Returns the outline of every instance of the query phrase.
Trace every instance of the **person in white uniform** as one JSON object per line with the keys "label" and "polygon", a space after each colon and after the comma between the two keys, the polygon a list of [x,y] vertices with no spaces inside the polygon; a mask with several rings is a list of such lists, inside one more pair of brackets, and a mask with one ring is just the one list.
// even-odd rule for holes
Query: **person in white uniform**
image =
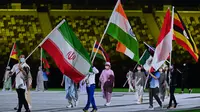
{"label": "person in white uniform", "polygon": [[20,61],[17,65],[16,63],[11,70],[10,74],[11,76],[14,72],[16,76],[15,79],[15,86],[18,96],[18,108],[17,112],[21,112],[21,111],[23,104],[26,110],[25,112],[30,112],[30,111],[27,101],[25,97],[25,92],[27,88],[26,83],[28,80],[28,75],[30,70],[30,66],[29,68],[28,63],[27,65],[25,61],[25,57],[26,56],[22,55],[19,57]]}
{"label": "person in white uniform", "polygon": [[93,110],[90,112],[96,112],[97,111],[97,107],[95,103],[94,95],[95,87],[95,75],[99,73],[99,71],[94,67],[91,69],[94,71],[90,72],[89,73],[85,78],[86,79],[84,79],[82,84],[86,83],[87,84],[86,88],[88,96],[87,104],[86,105],[83,110],[84,112],[88,112],[88,110],[90,106],[91,103],[92,105]]}

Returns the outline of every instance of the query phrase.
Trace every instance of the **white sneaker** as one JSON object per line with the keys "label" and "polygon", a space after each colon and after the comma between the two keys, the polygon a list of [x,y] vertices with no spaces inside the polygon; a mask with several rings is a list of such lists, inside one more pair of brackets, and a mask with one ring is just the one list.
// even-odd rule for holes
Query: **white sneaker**
{"label": "white sneaker", "polygon": [[32,107],[29,103],[28,105],[30,110]]}
{"label": "white sneaker", "polygon": [[66,107],[68,108],[73,108],[73,105],[71,104]]}
{"label": "white sneaker", "polygon": [[140,104],[143,102],[138,101],[135,103]]}
{"label": "white sneaker", "polygon": [[2,90],[3,91],[5,91],[4,87]]}
{"label": "white sneaker", "polygon": [[104,105],[106,106],[110,106],[111,102],[109,102]]}
{"label": "white sneaker", "polygon": [[148,110],[154,110],[154,107],[150,106],[149,106]]}

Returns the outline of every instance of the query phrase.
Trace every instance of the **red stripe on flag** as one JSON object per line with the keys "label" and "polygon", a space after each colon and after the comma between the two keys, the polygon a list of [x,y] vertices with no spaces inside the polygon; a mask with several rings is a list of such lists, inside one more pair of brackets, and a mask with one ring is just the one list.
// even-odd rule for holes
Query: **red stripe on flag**
{"label": "red stripe on flag", "polygon": [[[164,20],[164,24],[162,25],[161,32],[159,36],[158,41],[156,46],[158,46],[158,44],[160,44],[168,33],[169,33],[171,28],[171,24],[170,24],[171,22],[170,14],[170,10],[168,9],[165,16]],[[169,25],[165,25],[168,24],[169,24]]]}
{"label": "red stripe on flag", "polygon": [[41,47],[46,50],[46,51],[54,60],[57,66],[63,74],[64,74],[70,78],[76,83],[80,82],[85,76],[75,69],[71,64],[67,62],[63,56],[63,54],[61,52],[53,42],[49,39],[47,39],[43,44]]}
{"label": "red stripe on flag", "polygon": [[[179,44],[190,53],[195,60],[197,63],[198,61],[198,57],[199,59],[198,54],[194,54],[196,53],[183,41],[176,37],[176,42]],[[174,35],[174,37],[175,37],[175,36]]]}

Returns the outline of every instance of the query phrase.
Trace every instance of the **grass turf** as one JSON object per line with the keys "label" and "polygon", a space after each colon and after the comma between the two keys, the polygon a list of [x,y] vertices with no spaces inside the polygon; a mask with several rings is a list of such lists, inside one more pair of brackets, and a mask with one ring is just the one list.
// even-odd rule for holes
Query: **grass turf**
{"label": "grass turf", "polygon": [[[128,88],[115,88],[114,87],[113,92],[128,92]],[[64,91],[64,88],[49,88],[49,91]],[[193,88],[192,91],[192,93],[200,93],[200,88]],[[180,93],[181,91],[180,87],[179,89],[178,87],[175,92],[176,93]],[[100,88],[96,88],[95,90],[96,92],[100,92],[102,90]],[[188,91],[189,90],[185,89],[184,93],[188,93]],[[147,89],[144,91],[148,92],[148,89]]]}
{"label": "grass turf", "polygon": [[194,109],[192,110],[185,110],[175,111],[171,111],[174,112],[200,112],[200,109]]}

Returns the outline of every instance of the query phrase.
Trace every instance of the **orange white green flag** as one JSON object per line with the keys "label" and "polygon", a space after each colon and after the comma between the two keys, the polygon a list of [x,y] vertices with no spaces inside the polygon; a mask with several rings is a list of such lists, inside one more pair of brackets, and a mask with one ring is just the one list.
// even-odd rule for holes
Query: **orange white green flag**
{"label": "orange white green flag", "polygon": [[109,20],[108,26],[106,32],[108,34],[114,38],[118,40],[117,51],[121,52],[128,56],[130,58],[136,61],[137,62],[139,62],[139,45],[135,35],[132,30],[131,26],[124,11],[121,3],[120,0],[118,0],[118,1],[115,7]]}

